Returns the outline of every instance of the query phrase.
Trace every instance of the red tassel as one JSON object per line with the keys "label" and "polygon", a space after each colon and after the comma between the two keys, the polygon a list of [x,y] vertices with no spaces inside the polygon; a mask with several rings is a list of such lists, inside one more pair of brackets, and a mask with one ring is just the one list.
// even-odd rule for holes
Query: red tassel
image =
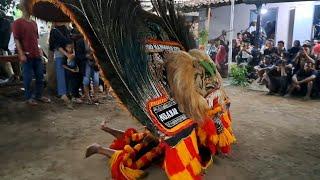
{"label": "red tassel", "polygon": [[208,142],[210,143],[207,143],[208,148],[209,148],[212,155],[215,155],[217,151],[216,146],[217,145],[213,145],[215,144]]}
{"label": "red tassel", "polygon": [[121,138],[117,139],[115,139],[111,145],[109,147],[112,149],[118,150],[122,150],[124,147],[124,146],[129,144],[131,139],[131,137],[134,133],[138,133],[137,132],[134,128],[130,128],[128,129],[127,129]]}
{"label": "red tassel", "polygon": [[210,118],[206,118],[204,121],[204,122],[201,128],[207,133],[207,136],[215,135],[217,134],[216,129],[216,128],[213,122]]}
{"label": "red tassel", "polygon": [[112,179],[122,180],[126,180],[126,178],[122,173],[120,169],[120,164],[122,163],[123,159],[123,157],[125,153],[122,152],[117,158],[113,164],[112,163],[111,169]]}
{"label": "red tassel", "polygon": [[220,148],[222,153],[227,154],[229,154],[231,150],[231,148],[229,144],[228,146],[222,147]]}
{"label": "red tassel", "polygon": [[111,145],[109,147],[112,149],[118,150],[122,150],[123,149],[126,144],[127,146],[127,143],[122,139],[115,139]]}

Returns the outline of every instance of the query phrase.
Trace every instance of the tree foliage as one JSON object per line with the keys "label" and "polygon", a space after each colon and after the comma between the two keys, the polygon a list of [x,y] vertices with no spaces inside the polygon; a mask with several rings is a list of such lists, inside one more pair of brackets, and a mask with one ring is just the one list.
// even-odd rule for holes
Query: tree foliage
{"label": "tree foliage", "polygon": [[204,30],[203,29],[200,33],[199,31],[199,43],[202,45],[206,45],[208,41],[208,37],[209,35],[208,31]]}

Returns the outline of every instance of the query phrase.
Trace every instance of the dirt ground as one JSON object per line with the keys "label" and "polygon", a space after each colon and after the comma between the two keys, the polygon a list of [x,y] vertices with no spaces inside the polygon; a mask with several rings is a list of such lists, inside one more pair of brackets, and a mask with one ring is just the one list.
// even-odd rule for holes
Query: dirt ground
{"label": "dirt ground", "polygon": [[[84,160],[85,147],[94,142],[109,144],[114,138],[98,129],[100,122],[106,119],[111,127],[122,129],[133,127],[141,128],[138,122],[134,121],[128,113],[118,108],[115,101],[111,98],[103,100],[103,104],[97,105],[79,105],[73,110],[67,110],[56,98],[52,104],[46,104],[36,107],[25,106],[21,92],[16,92],[9,88],[0,88],[0,180],[59,180],[88,180],[111,179],[107,166],[107,159],[97,155]],[[305,102],[296,98],[287,99],[275,96],[267,96],[260,92],[250,91],[234,87],[228,87],[227,90],[232,101],[233,126],[238,141],[233,147],[232,155],[228,158],[216,158],[214,164],[207,171],[204,179],[228,180],[237,179],[320,179],[320,100]],[[164,173],[157,167],[152,167],[149,171],[148,179],[166,179]]]}

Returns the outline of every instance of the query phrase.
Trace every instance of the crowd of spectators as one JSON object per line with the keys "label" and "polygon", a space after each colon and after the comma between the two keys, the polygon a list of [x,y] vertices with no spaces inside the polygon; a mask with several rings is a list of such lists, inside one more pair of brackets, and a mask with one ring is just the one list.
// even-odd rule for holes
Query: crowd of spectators
{"label": "crowd of spectators", "polygon": [[[49,44],[49,49],[54,52],[55,68],[56,72],[57,84],[57,92],[60,97],[68,104],[71,98],[72,101],[78,103],[82,103],[83,99],[89,104],[98,102],[96,95],[99,91],[100,80],[99,75],[99,69],[97,65],[94,60],[92,52],[87,42],[83,38],[76,28],[75,26],[69,27],[69,24],[63,23],[53,23],[53,25],[50,33]],[[91,90],[91,80],[93,85]],[[81,89],[82,94],[79,93]]]}
{"label": "crowd of spectators", "polygon": [[[237,34],[236,38],[232,42],[232,59],[233,63],[246,68],[248,72],[247,76],[248,82],[257,82],[259,85],[268,87],[268,95],[279,94],[283,96],[288,96],[297,95],[304,96],[304,99],[308,100],[312,97],[319,97],[320,93],[320,41],[315,40],[311,41],[307,40],[302,43],[298,40],[295,40],[292,46],[288,44],[288,49],[285,48],[286,45],[284,41],[280,40],[277,42],[274,41],[274,33],[270,35],[265,31],[260,29],[260,34],[256,33],[256,23],[251,23],[249,28],[242,32]],[[212,59],[216,64],[219,71],[225,78],[228,74],[228,64],[229,42],[226,40],[227,32],[222,30],[222,34],[218,37],[209,41],[207,52]]]}
{"label": "crowd of spectators", "polygon": [[285,47],[285,42],[281,40],[275,43],[273,39],[267,39],[261,48],[258,47],[253,44],[255,38],[253,33],[243,32],[245,33],[238,33],[236,38],[233,42],[233,53],[232,57],[234,62],[239,66],[244,66],[249,70],[248,79],[258,80],[256,81],[261,85],[266,85],[269,91],[268,95],[279,94],[283,96],[299,95],[302,96],[307,100],[313,97],[318,97],[320,93],[320,42],[316,40],[312,41],[307,40],[302,43],[298,40],[294,41],[293,46],[287,50]]}
{"label": "crowd of spectators", "polygon": [[[64,101],[67,106],[72,108],[72,103],[87,103],[89,104],[98,103],[98,95],[101,91],[100,87],[103,83],[99,76],[99,68],[94,59],[93,54],[88,44],[76,28],[68,23],[53,23],[49,37],[49,49],[53,54],[53,59],[55,66],[56,83],[57,85],[56,94]],[[12,79],[23,82],[26,102],[30,105],[36,105],[40,102],[50,103],[51,99],[42,95],[44,88],[46,82],[44,76],[46,72],[46,67],[43,58],[47,54],[39,47],[39,36],[37,24],[31,17],[28,9],[30,4],[22,2],[20,7],[24,16],[16,20],[8,20],[4,13],[0,12],[1,33],[7,38],[2,40],[0,55],[4,56],[17,54],[19,62],[0,62],[1,72],[0,76],[8,77],[8,79]],[[34,88],[32,88],[32,81],[35,80]],[[11,69],[18,69],[14,71]]]}
{"label": "crowd of spectators", "polygon": [[[319,41],[306,41],[301,44],[297,39],[288,50],[285,47],[285,42],[280,40],[275,44],[274,39],[265,39],[273,36],[261,31],[257,39],[256,27],[256,23],[251,23],[249,28],[243,32],[237,34],[236,38],[232,42],[232,60],[239,66],[245,66],[248,70],[248,80],[256,80],[261,85],[265,85],[269,90],[268,94],[279,94],[283,96],[302,95],[306,99],[319,96],[320,92],[320,45]],[[83,38],[76,28],[67,23],[53,23],[49,37],[49,49],[54,55],[55,71],[57,82],[57,94],[68,106],[73,103],[81,103],[85,102],[90,104],[98,102],[97,94],[102,81],[99,76],[99,69],[94,60],[93,55],[88,44]],[[1,66],[11,79],[18,81],[23,80],[26,100],[28,104],[36,105],[37,101],[50,102],[49,98],[43,96],[45,66],[42,57],[46,55],[39,47],[38,38],[39,40],[38,30],[36,22],[31,19],[27,9],[29,5],[21,6],[23,17],[14,21],[8,19],[3,12],[0,12],[0,33],[5,37],[0,44],[0,49],[8,54],[18,54],[20,62],[13,63],[1,62]],[[229,43],[226,39],[227,32],[222,30],[222,34],[218,37],[209,41],[209,48],[207,48],[207,52],[216,64],[223,77],[226,77],[228,68],[227,62],[229,49]],[[31,89],[31,82],[35,78],[35,94]]]}

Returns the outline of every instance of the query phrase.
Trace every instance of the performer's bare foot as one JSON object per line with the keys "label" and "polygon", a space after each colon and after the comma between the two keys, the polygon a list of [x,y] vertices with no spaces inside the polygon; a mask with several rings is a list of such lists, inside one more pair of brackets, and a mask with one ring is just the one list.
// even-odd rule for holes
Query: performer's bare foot
{"label": "performer's bare foot", "polygon": [[96,143],[95,143],[93,144],[89,146],[88,146],[86,151],[85,158],[87,158],[97,153],[98,153],[98,148],[102,146]]}
{"label": "performer's bare foot", "polygon": [[98,149],[101,148],[101,145],[96,143],[93,144],[87,147],[86,155],[86,159],[87,158],[93,155],[98,153]]}
{"label": "performer's bare foot", "polygon": [[101,130],[103,130],[107,128],[107,120],[105,120],[101,122],[100,126]]}
{"label": "performer's bare foot", "polygon": [[105,156],[110,157],[114,154],[116,150],[111,149],[109,148],[105,148],[100,145],[96,143],[93,144],[87,147],[85,158],[87,158],[95,154],[100,154]]}
{"label": "performer's bare foot", "polygon": [[107,126],[107,122],[106,120],[102,122],[100,126],[101,129],[106,132],[112,135],[117,138],[121,138],[123,136],[124,132],[120,130],[114,129],[111,128]]}

